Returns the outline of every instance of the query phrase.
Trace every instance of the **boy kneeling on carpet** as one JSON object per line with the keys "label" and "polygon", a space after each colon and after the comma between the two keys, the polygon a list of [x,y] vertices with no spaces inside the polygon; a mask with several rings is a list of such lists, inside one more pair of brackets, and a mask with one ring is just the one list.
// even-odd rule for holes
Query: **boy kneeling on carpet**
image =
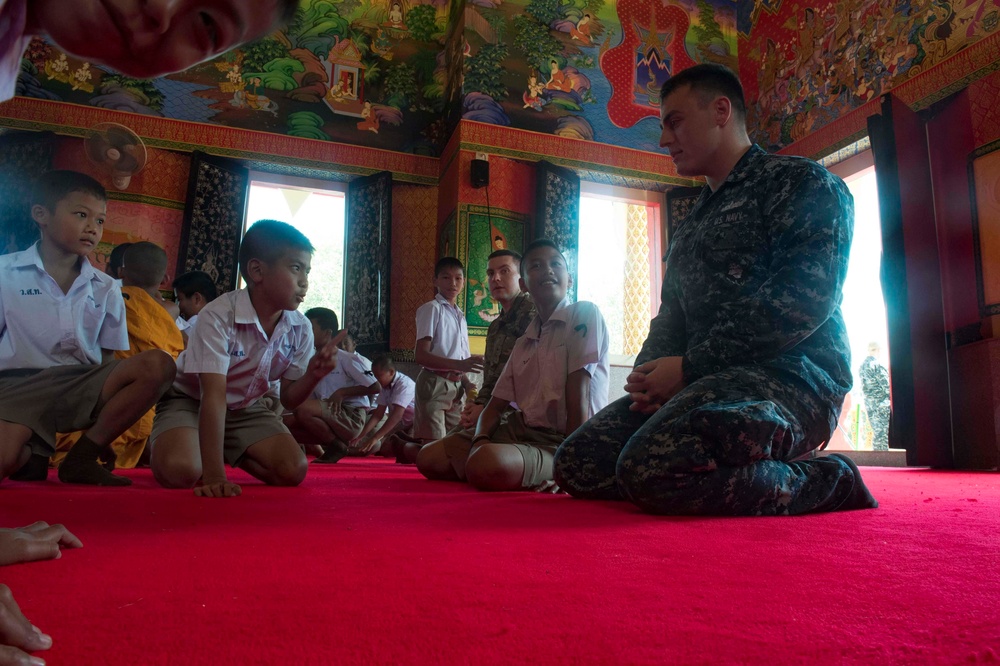
{"label": "boy kneeling on carpet", "polygon": [[[439,469],[433,478],[466,481],[480,490],[506,490],[533,489],[557,492],[553,479],[553,455],[564,439],[607,404],[609,380],[609,337],[602,314],[592,302],[571,303],[566,293],[572,282],[565,258],[552,241],[539,239],[528,245],[521,262],[521,289],[528,292],[534,301],[537,314],[522,337],[518,339],[471,436],[465,431],[454,433],[440,441],[451,465],[451,470]],[[505,423],[500,417],[513,402],[518,408],[510,412]]]}
{"label": "boy kneeling on carpet", "polygon": [[87,257],[101,242],[108,198],[103,187],[89,176],[71,171],[53,171],[41,176],[35,185],[30,213],[41,233],[41,239],[27,250],[0,257],[0,478],[13,475],[20,480],[45,480],[57,432],[85,431],[59,468],[58,475],[62,482],[112,486],[131,485],[131,480],[114,475],[97,461],[100,456],[113,469],[112,442],[151,408],[171,383],[176,369],[173,359],[163,351],[147,350],[123,360],[112,360],[113,351],[130,349],[124,303],[120,283],[93,268]]}
{"label": "boy kneeling on carpet", "polygon": [[240,495],[241,487],[226,480],[225,463],[240,468],[269,485],[296,486],[304,479],[308,465],[303,452],[277,413],[260,400],[268,391],[270,382],[280,380],[280,399],[286,409],[294,409],[309,397],[318,382],[337,366],[337,345],[346,332],[332,338],[313,355],[313,336],[310,322],[296,310],[306,295],[313,247],[309,240],[291,225],[265,219],[254,224],[245,235],[239,250],[239,268],[248,288],[224,294],[202,309],[185,351],[177,359],[177,379],[158,404],[151,437],[151,468],[158,483],[169,488],[194,488],[197,496],[219,497]]}
{"label": "boy kneeling on carpet", "polygon": [[386,446],[391,442],[390,438],[394,435],[407,433],[414,423],[416,383],[411,378],[396,370],[389,355],[379,355],[372,363],[372,372],[380,386],[375,409],[358,436],[349,442],[351,452],[357,452],[362,455],[373,454],[390,455],[393,447]]}

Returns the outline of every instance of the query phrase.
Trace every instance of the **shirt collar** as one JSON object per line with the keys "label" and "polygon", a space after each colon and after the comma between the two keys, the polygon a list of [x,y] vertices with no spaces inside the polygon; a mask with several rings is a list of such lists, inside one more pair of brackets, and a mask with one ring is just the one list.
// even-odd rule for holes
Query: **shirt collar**
{"label": "shirt collar", "polygon": [[724,182],[733,183],[744,180],[757,170],[755,166],[759,160],[768,154],[757,144],[752,144],[748,151],[743,155],[730,172]]}
{"label": "shirt collar", "polygon": [[458,306],[456,304],[452,304],[439,293],[435,293],[435,301],[440,303],[453,309],[458,309]]}
{"label": "shirt collar", "polygon": [[[235,291],[234,323],[245,325],[255,325],[263,331],[258,315],[252,304],[249,290],[245,288]],[[301,321],[296,315],[305,319],[298,311],[284,310],[272,334],[272,339],[297,325],[301,325]]]}
{"label": "shirt collar", "polygon": [[[47,273],[39,251],[40,241],[36,241],[29,249],[21,253],[14,265],[17,268],[34,266],[40,273]],[[86,257],[81,257],[80,266],[80,276],[86,280],[93,280],[100,281],[103,274],[96,270]]]}
{"label": "shirt collar", "polygon": [[[549,318],[545,323],[555,321],[568,322],[570,318],[570,314],[567,308],[571,304],[568,296],[562,300]],[[539,315],[536,314],[524,335],[531,338],[539,339],[541,335],[541,330],[543,326]]]}

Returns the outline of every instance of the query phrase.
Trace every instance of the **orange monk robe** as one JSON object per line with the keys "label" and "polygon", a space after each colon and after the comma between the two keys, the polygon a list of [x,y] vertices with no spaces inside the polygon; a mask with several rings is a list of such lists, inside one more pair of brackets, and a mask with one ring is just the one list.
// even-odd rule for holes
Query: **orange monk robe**
{"label": "orange monk robe", "polygon": [[[123,287],[130,349],[126,351],[115,351],[115,359],[125,359],[144,351],[156,349],[163,350],[176,359],[184,348],[182,335],[175,322],[160,303],[140,287]],[[116,468],[134,468],[141,456],[152,428],[154,410],[151,409],[111,444],[117,457]],[[76,433],[57,435],[57,452],[52,460],[58,464],[82,433]]]}

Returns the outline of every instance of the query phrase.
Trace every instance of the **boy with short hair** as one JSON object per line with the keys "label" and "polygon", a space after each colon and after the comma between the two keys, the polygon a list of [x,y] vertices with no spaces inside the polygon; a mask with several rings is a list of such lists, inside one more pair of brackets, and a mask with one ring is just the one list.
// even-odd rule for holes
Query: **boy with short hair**
{"label": "boy with short hair", "polygon": [[[387,355],[381,355],[372,360],[372,372],[380,387],[375,410],[358,436],[349,443],[350,448],[365,453],[380,453],[385,446],[386,438],[409,429],[413,424],[414,420],[416,384],[411,378],[396,370],[392,359]],[[388,411],[388,416],[379,427],[379,424]]]}
{"label": "boy with short hair", "polygon": [[464,385],[468,383],[464,373],[482,373],[484,358],[480,355],[470,355],[467,326],[464,313],[455,303],[464,285],[464,265],[455,257],[444,257],[436,263],[434,283],[437,293],[433,300],[420,306],[416,313],[417,339],[415,349],[415,362],[423,366],[416,380],[416,407],[413,432],[415,438],[424,443],[442,438],[459,424]]}
{"label": "boy with short hair", "polygon": [[125,252],[133,243],[127,242],[115,246],[109,254],[105,269],[106,274],[117,280],[121,280],[120,270],[123,264]]}
{"label": "boy with short hair", "polygon": [[239,269],[248,287],[222,295],[201,311],[187,348],[179,358],[177,380],[159,403],[150,440],[152,447],[151,467],[158,482],[168,488],[194,488],[196,496],[225,497],[240,495],[242,489],[226,479],[225,464],[240,468],[268,484],[290,486],[300,484],[308,467],[302,450],[276,412],[260,400],[268,391],[271,382],[280,380],[281,403],[292,410],[308,398],[318,382],[336,367],[336,346],[342,337],[335,337],[313,355],[313,335],[308,320],[296,310],[306,296],[313,246],[307,238],[290,224],[265,219],[249,227],[239,250]]}
{"label": "boy with short hair", "polygon": [[[523,336],[519,338],[494,388],[492,397],[480,416],[475,433],[459,432],[444,439],[443,446],[453,469],[434,477],[447,480],[462,480],[481,490],[507,490],[530,489],[557,491],[553,478],[553,457],[561,442],[608,403],[609,337],[602,314],[592,302],[570,303],[566,293],[572,282],[564,257],[552,241],[539,238],[526,248],[521,264],[521,284],[534,300],[537,314]],[[508,406],[517,403],[504,424],[500,418]]]}
{"label": "boy with short hair", "polygon": [[[167,256],[164,250],[153,243],[144,241],[129,244],[120,267],[123,297],[125,304],[129,349],[115,352],[115,358],[126,359],[148,350],[161,349],[175,360],[184,348],[182,336],[169,313],[162,305],[159,289],[167,270]],[[152,426],[154,409],[147,412],[112,443],[114,466],[123,469],[135,467],[143,455]],[[66,433],[57,438],[57,455],[53,458],[57,465],[77,441],[77,433]],[[110,468],[111,459],[105,462]]]}
{"label": "boy with short hair", "polygon": [[[359,435],[366,423],[371,403],[370,397],[379,392],[379,385],[371,371],[371,366],[364,357],[338,348],[336,352],[338,366],[317,384],[310,399],[302,403],[291,418],[286,416],[285,422],[290,428],[304,430],[307,437],[298,440],[307,439],[320,444],[324,450],[323,454],[315,459],[314,463],[329,464],[335,463],[348,454],[348,443]],[[316,348],[321,348],[339,332],[339,321],[335,312],[327,308],[317,307],[306,312],[305,317],[311,321]]]}
{"label": "boy with short hair", "polygon": [[179,311],[179,316],[176,322],[178,327],[184,335],[186,340],[190,328],[195,325],[199,312],[217,297],[217,286],[209,274],[203,271],[190,271],[179,276],[173,281],[172,286]]}
{"label": "boy with short hair", "polygon": [[58,469],[62,482],[98,485],[131,485],[129,479],[114,475],[99,464],[97,457],[108,454],[111,442],[150,409],[174,379],[175,365],[169,355],[152,349],[124,360],[112,360],[112,352],[129,348],[121,286],[110,277],[94,269],[86,258],[100,242],[106,213],[106,191],[89,176],[71,171],[52,171],[37,179],[31,214],[41,233],[41,240],[25,251],[0,257],[0,479],[20,470],[23,480],[44,480],[57,432],[86,431]]}
{"label": "boy with short hair", "polygon": [[147,79],[183,70],[219,55],[241,44],[261,38],[291,21],[298,6],[298,0],[260,0],[253,2],[238,0],[194,0],[187,2],[136,2],[132,0],[78,0],[70,4],[60,0],[4,0],[0,5],[0,101],[8,99],[14,95],[22,57],[33,36],[43,37],[69,54],[90,62],[109,66],[128,76]]}

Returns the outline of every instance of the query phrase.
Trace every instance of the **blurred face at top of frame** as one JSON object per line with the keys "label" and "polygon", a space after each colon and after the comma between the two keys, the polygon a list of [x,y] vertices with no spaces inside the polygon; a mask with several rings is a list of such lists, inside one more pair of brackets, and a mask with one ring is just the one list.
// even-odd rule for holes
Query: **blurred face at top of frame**
{"label": "blurred face at top of frame", "polygon": [[87,60],[109,66],[129,76],[140,78],[150,78],[184,70],[217,56],[241,44],[264,36],[277,28],[282,11],[280,0],[73,0],[34,0],[28,4],[28,29],[33,33],[41,33],[68,53]]}
{"label": "blurred face at top of frame", "polygon": [[513,256],[501,256],[488,260],[487,274],[489,291],[493,299],[499,302],[509,301],[514,298],[520,293],[519,280],[519,267]]}
{"label": "blurred face at top of frame", "polygon": [[445,267],[436,276],[434,282],[436,288],[439,294],[451,303],[455,303],[457,296],[463,288],[465,279],[464,272],[461,268],[455,267]]}

